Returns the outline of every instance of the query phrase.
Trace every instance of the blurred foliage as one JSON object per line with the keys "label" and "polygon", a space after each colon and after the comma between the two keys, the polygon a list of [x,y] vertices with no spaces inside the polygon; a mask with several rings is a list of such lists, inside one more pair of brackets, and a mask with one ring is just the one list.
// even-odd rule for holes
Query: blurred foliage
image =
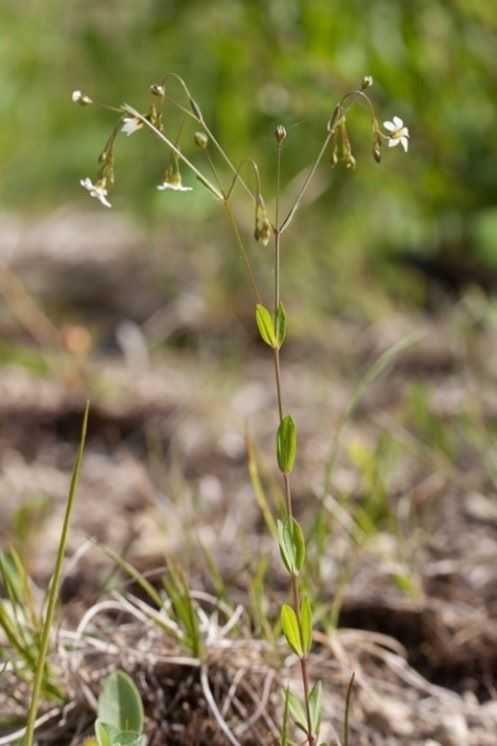
{"label": "blurred foliage", "polygon": [[[236,162],[249,154],[261,163],[266,194],[271,195],[274,178],[274,126],[282,121],[289,131],[282,169],[288,182],[312,161],[322,140],[326,121],[337,99],[369,73],[375,78],[374,96],[381,120],[400,115],[411,128],[411,149],[407,157],[397,148],[378,167],[371,158],[368,117],[358,107],[351,118],[352,139],[358,162],[357,173],[323,167],[316,201],[300,216],[289,253],[289,281],[296,293],[316,285],[315,301],[325,308],[340,299],[342,280],[348,276],[377,276],[399,297],[423,298],[423,286],[399,269],[409,256],[418,268],[435,258],[449,265],[455,276],[479,268],[497,270],[497,204],[495,192],[497,71],[497,15],[495,3],[484,0],[419,0],[415,4],[386,0],[311,0],[203,0],[107,0],[28,0],[24,3],[3,0],[0,9],[0,103],[3,125],[0,131],[1,193],[3,204],[33,211],[57,207],[69,200],[84,204],[78,178],[94,174],[92,167],[114,121],[111,113],[71,105],[70,92],[79,87],[99,101],[118,104],[124,101],[146,109],[149,83],[157,82],[165,71],[176,71],[187,80],[212,126]],[[143,137],[119,143],[116,166],[117,185],[112,198],[116,209],[135,210],[149,221],[168,217],[204,220],[216,206],[201,188],[186,200],[183,195],[164,195],[155,190],[164,165],[159,145]]]}

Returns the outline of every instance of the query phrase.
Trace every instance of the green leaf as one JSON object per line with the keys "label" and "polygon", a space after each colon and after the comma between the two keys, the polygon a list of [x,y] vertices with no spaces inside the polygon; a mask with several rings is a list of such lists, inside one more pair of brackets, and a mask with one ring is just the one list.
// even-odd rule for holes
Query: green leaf
{"label": "green leaf", "polygon": [[299,626],[297,616],[293,608],[287,604],[283,604],[281,611],[281,625],[286,639],[290,647],[299,657],[303,657],[303,651],[300,636]]}
{"label": "green leaf", "polygon": [[288,706],[291,714],[296,724],[307,734],[307,721],[304,704],[302,702],[297,696],[290,691],[288,691]]}
{"label": "green leaf", "polygon": [[288,686],[287,686],[284,693],[284,707],[283,718],[280,737],[280,746],[288,746],[289,742],[288,737],[288,727],[289,705],[289,699],[290,691]]}
{"label": "green leaf", "polygon": [[179,568],[174,566],[172,563],[168,563],[168,575],[163,580],[165,588],[172,603],[175,613],[176,621],[181,628],[183,634],[182,638],[185,645],[192,655],[198,658],[201,654],[202,648],[202,641],[200,633],[197,610],[191,597],[189,585],[187,580]]}
{"label": "green leaf", "polygon": [[143,728],[143,706],[139,692],[131,678],[125,672],[117,671],[108,676],[104,682],[102,691],[98,701],[98,719],[107,726],[111,726],[120,732],[129,731],[140,734]]}
{"label": "green leaf", "polygon": [[309,705],[312,731],[315,736],[319,731],[321,720],[321,693],[322,689],[321,682],[317,682],[312,689],[309,698]]}
{"label": "green leaf", "polygon": [[312,608],[308,596],[305,596],[301,604],[300,611],[300,621],[302,637],[302,645],[305,655],[309,654],[312,644]]}
{"label": "green leaf", "polygon": [[287,415],[282,420],[279,426],[277,434],[277,459],[280,470],[284,473],[290,473],[293,468],[296,455],[296,428],[292,417]]}
{"label": "green leaf", "polygon": [[287,331],[287,320],[286,313],[284,307],[282,303],[280,303],[276,312],[275,319],[275,332],[276,340],[278,348],[281,348],[285,340]]}
{"label": "green leaf", "polygon": [[139,733],[132,731],[123,731],[116,728],[97,719],[95,723],[95,731],[98,746],[145,746],[145,737]]}
{"label": "green leaf", "polygon": [[256,304],[256,322],[260,335],[264,342],[274,349],[278,346],[272,315],[266,307],[261,304]]}
{"label": "green leaf", "polygon": [[283,523],[279,520],[277,524],[278,534],[278,540],[281,557],[286,568],[290,574],[297,575],[302,568],[305,560],[305,542],[302,530],[297,521],[292,516]]}
{"label": "green leaf", "polygon": [[98,746],[110,746],[111,742],[110,726],[108,726],[103,723],[98,719],[95,722],[95,733]]}

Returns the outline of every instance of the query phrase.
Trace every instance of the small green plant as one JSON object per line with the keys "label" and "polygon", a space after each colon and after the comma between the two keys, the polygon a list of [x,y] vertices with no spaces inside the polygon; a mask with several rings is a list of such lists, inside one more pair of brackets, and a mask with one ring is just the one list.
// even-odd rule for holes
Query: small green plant
{"label": "small green plant", "polygon": [[[283,564],[289,577],[291,603],[283,604],[280,615],[281,627],[289,647],[298,658],[303,692],[302,699],[289,689],[285,690],[285,714],[280,743],[288,743],[288,722],[290,715],[297,728],[303,732],[308,746],[318,744],[321,719],[321,682],[311,683],[308,662],[313,640],[313,613],[309,597],[303,594],[302,581],[306,552],[304,531],[294,516],[291,479],[297,455],[297,427],[284,402],[281,366],[281,351],[286,341],[289,327],[286,311],[281,300],[280,275],[283,236],[289,228],[320,165],[327,154],[332,167],[340,162],[352,170],[356,165],[348,129],[348,116],[351,105],[357,101],[365,106],[370,118],[372,137],[372,156],[377,163],[381,161],[383,145],[408,149],[409,130],[398,116],[380,126],[368,89],[374,83],[369,75],[364,78],[360,87],[345,95],[333,109],[325,127],[324,138],[316,157],[286,213],[282,216],[280,205],[281,191],[280,180],[282,155],[288,134],[282,124],[275,128],[276,162],[274,212],[272,220],[263,195],[261,175],[257,164],[248,158],[236,167],[207,124],[201,108],[182,78],[170,72],[161,82],[150,87],[150,104],[145,114],[128,105],[106,108],[117,113],[119,117],[99,157],[99,168],[95,182],[88,178],[81,180],[81,185],[106,208],[112,207],[109,198],[114,183],[114,150],[119,133],[129,136],[147,129],[168,147],[169,154],[159,191],[191,192],[182,182],[181,165],[186,166],[201,184],[221,203],[246,267],[255,298],[255,320],[261,339],[270,349],[273,358],[277,415],[275,454],[282,481],[285,501],[284,514],[275,528],[258,476],[253,448],[249,449],[249,470],[267,526],[277,540]],[[254,209],[254,239],[265,247],[272,241],[274,290],[271,304],[264,304],[250,256],[232,208],[232,197],[238,184],[252,201]],[[172,578],[167,589],[184,635],[192,651],[199,653],[199,637],[190,597],[181,580]],[[194,123],[192,143],[205,161],[206,169],[202,170],[180,146],[188,120]],[[92,105],[94,100],[79,90],[72,94],[74,103],[84,106]],[[175,110],[180,114],[180,125],[173,132],[171,112]],[[169,90],[176,84],[183,99],[179,101]],[[244,175],[247,171],[253,180],[252,188]],[[231,173],[227,179],[220,167]]]}
{"label": "small green plant", "polygon": [[[17,674],[31,685],[35,677],[40,651],[40,643],[42,639],[43,623],[33,597],[31,582],[20,557],[13,547],[8,550],[0,552],[0,581],[5,597],[0,602],[0,627],[11,649],[18,657]],[[50,666],[46,664],[40,684],[40,692],[45,699],[60,703],[64,701],[64,694]],[[9,656],[7,651],[0,650],[0,659]]]}
{"label": "small green plant", "polygon": [[115,671],[104,680],[102,690],[98,700],[98,717],[95,723],[95,735],[98,746],[145,746],[146,741],[143,731],[144,716],[143,705],[138,689],[129,675],[121,671]]}
{"label": "small green plant", "polygon": [[47,679],[47,659],[51,634],[58,598],[70,522],[74,504],[84,450],[87,429],[89,409],[89,403],[87,403],[84,413],[80,441],[72,475],[58,547],[55,566],[48,592],[45,616],[39,630],[39,641],[36,648],[35,664],[32,668],[33,678],[32,692],[24,741],[24,746],[33,746],[35,724],[40,697],[43,691],[43,686]]}

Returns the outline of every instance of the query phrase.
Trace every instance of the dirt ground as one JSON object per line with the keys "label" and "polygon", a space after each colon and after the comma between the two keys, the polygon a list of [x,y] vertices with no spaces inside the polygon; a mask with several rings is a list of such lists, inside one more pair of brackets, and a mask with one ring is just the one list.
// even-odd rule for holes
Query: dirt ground
{"label": "dirt ground", "polygon": [[[275,503],[280,493],[272,458],[276,410],[271,363],[248,318],[235,316],[243,341],[235,356],[228,352],[224,338],[232,322],[218,324],[195,277],[170,303],[156,276],[166,260],[139,254],[144,237],[118,217],[113,225],[84,216],[62,213],[28,226],[10,215],[1,219],[0,530],[1,546],[15,541],[38,588],[45,588],[51,574],[85,399],[91,398],[90,426],[62,588],[61,626],[69,632],[77,628],[89,607],[116,594],[118,573],[101,546],[108,546],[146,574],[173,557],[187,567],[193,589],[211,595],[216,591],[207,556],[216,565],[233,608],[250,606],[249,588],[261,557],[267,560],[266,592],[273,614],[286,594],[285,578],[256,502],[247,467],[246,432],[256,444],[261,478]],[[321,677],[326,692],[323,737],[331,743],[342,727],[345,691],[352,672],[356,675],[349,745],[492,746],[497,743],[497,468],[495,441],[497,422],[497,331],[492,304],[474,289],[434,314],[390,312],[370,321],[323,318],[309,339],[290,337],[282,358],[286,406],[298,423],[299,453],[295,481],[295,507],[311,541],[312,579],[324,612],[311,664],[312,675]],[[151,721],[150,743],[228,743],[206,708],[199,671],[173,663],[151,631],[141,660],[131,654],[143,642],[138,623],[104,612],[99,633],[120,641],[118,661],[140,680]],[[240,743],[274,743],[278,672],[270,644],[256,641],[247,611],[243,611],[243,635],[224,646],[216,636],[208,653],[211,690],[222,699],[242,669],[248,686],[232,724]],[[98,661],[85,657],[86,690],[73,675],[75,695],[86,728],[92,692],[114,656],[107,651]],[[9,699],[10,676],[0,674],[0,711],[3,717],[22,717],[22,708]],[[83,731],[67,733],[58,720],[46,730],[46,743],[75,743]],[[347,418],[347,409],[367,371],[371,379]],[[294,659],[284,659],[283,677],[298,677]],[[336,632],[330,623],[330,608],[339,620]]]}

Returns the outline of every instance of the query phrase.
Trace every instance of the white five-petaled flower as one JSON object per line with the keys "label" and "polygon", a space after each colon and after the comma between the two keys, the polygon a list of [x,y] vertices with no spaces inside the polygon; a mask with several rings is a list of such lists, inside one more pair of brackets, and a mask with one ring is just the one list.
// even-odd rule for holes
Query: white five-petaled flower
{"label": "white five-petaled flower", "polygon": [[182,184],[181,173],[173,166],[166,169],[162,183],[157,186],[157,189],[161,191],[168,190],[179,191],[183,192],[192,191],[192,187],[187,187]]}
{"label": "white five-petaled flower", "polygon": [[192,191],[192,187],[188,187],[181,184],[183,183],[174,183],[166,181],[157,186],[157,189],[162,191],[165,190],[181,191],[184,192]]}
{"label": "white five-petaled flower", "polygon": [[101,204],[109,208],[111,207],[111,203],[107,200],[108,191],[106,187],[106,180],[102,179],[98,180],[94,185],[89,177],[80,180],[81,186],[89,192],[90,196],[95,198],[99,200]]}
{"label": "white five-petaled flower", "polygon": [[406,125],[405,127],[403,121],[399,116],[394,116],[392,121],[385,121],[383,124],[384,128],[390,133],[388,143],[389,147],[394,147],[401,144],[405,152],[408,152],[409,136],[409,131]]}
{"label": "white five-petaled flower", "polygon": [[136,117],[125,117],[123,120],[123,124],[120,131],[124,132],[128,137],[134,133],[139,130],[143,127],[143,122]]}

